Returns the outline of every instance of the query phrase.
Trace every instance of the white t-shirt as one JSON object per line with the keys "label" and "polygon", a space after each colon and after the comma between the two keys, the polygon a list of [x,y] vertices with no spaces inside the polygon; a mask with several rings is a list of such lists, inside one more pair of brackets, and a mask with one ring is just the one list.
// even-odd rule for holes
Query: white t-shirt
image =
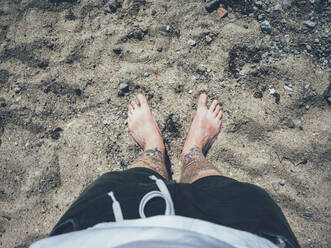
{"label": "white t-shirt", "polygon": [[30,248],[113,248],[172,248],[176,247],[185,248],[197,248],[195,247],[213,248],[279,248],[269,240],[257,236],[248,232],[242,231],[227,227],[196,219],[178,216],[155,216],[143,219],[125,220],[118,222],[101,223],[84,230],[72,232],[43,239],[32,244]]}

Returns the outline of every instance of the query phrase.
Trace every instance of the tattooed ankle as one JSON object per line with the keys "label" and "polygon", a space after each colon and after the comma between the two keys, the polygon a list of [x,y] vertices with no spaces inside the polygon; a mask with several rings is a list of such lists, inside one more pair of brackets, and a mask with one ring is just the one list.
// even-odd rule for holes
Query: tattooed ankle
{"label": "tattooed ankle", "polygon": [[190,152],[184,155],[183,162],[184,167],[186,167],[190,165],[195,162],[201,161],[201,160],[205,159],[205,158],[200,148],[198,147],[192,147],[190,150]]}
{"label": "tattooed ankle", "polygon": [[161,151],[156,148],[154,149],[148,149],[143,152],[133,163],[129,168],[140,167],[148,168],[153,170],[160,174],[162,176],[167,179],[168,175],[164,160],[164,155]]}
{"label": "tattooed ankle", "polygon": [[209,162],[207,160],[203,154],[202,150],[198,147],[192,147],[189,152],[184,155],[183,160],[183,166],[182,171],[181,182],[186,183],[191,183],[200,178],[207,175],[219,175],[219,173],[215,167]]}
{"label": "tattooed ankle", "polygon": [[156,148],[154,149],[148,149],[143,152],[143,155],[150,157],[151,157],[154,162],[161,162],[163,158],[162,152]]}

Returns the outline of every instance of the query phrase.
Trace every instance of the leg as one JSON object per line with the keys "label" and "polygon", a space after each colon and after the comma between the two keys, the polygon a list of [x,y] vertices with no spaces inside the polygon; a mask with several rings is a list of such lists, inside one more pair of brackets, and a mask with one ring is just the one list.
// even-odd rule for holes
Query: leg
{"label": "leg", "polygon": [[165,149],[162,137],[161,132],[156,122],[153,117],[147,102],[146,98],[142,94],[138,94],[137,98],[138,102],[134,101],[128,106],[128,127],[131,134],[135,141],[144,149],[143,153],[128,167],[131,168],[140,167],[152,169],[158,173],[166,179],[168,179],[168,175],[165,163]]}
{"label": "leg", "polygon": [[209,109],[207,107],[207,94],[201,94],[198,100],[198,105],[197,112],[192,124],[182,152],[181,159],[183,164],[181,182],[186,183],[192,183],[203,177],[214,175],[220,175],[220,173],[204,156],[216,139],[221,129],[222,121],[222,113],[216,100],[213,101]]}

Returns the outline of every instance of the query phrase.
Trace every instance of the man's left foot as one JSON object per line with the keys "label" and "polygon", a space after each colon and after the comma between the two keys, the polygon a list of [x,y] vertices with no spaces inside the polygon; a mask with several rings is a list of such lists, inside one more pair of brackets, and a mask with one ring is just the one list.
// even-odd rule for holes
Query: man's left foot
{"label": "man's left foot", "polygon": [[165,149],[162,137],[161,132],[154,118],[148,105],[146,97],[141,94],[137,94],[137,101],[132,101],[128,108],[128,127],[131,134],[134,139],[137,143],[139,145],[145,150],[152,149],[156,149],[163,153]]}

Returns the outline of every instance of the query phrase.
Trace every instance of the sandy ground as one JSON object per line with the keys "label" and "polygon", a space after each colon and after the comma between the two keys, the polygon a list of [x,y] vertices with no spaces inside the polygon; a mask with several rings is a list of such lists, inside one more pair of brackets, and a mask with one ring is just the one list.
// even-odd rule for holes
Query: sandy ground
{"label": "sandy ground", "polygon": [[331,125],[330,104],[331,96],[330,73],[330,1],[289,1],[289,6],[284,6],[283,1],[222,1],[229,14],[221,19],[216,11],[207,13],[202,0],[125,0],[113,14],[106,11],[107,1],[97,0],[0,0],[0,247],[26,247],[34,241],[47,235],[71,203],[88,184],[105,172],[124,169],[140,152],[128,133],[126,123],[126,105],[139,92],[146,94],[164,135],[172,167],[174,179],[179,180],[180,164],[179,155],[194,112],[196,98],[200,91],[206,91],[211,98],[219,101],[225,114],[223,130],[208,156],[224,175],[261,186],[269,192],[283,210],[302,247],[330,247],[330,161]]}

